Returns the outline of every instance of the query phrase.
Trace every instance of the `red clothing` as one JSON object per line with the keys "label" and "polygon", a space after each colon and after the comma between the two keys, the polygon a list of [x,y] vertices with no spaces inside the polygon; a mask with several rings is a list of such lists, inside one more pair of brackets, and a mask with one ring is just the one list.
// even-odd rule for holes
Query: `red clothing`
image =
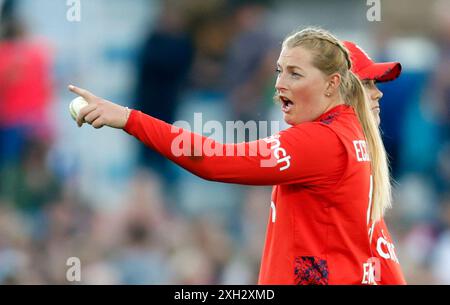
{"label": "red clothing", "polygon": [[39,127],[48,124],[48,117],[47,113],[48,107],[51,97],[51,83],[50,76],[51,72],[50,51],[42,42],[38,42],[19,41],[8,41],[0,42],[0,127],[8,127],[22,125],[33,127]]}
{"label": "red clothing", "polygon": [[[259,284],[359,284],[367,282],[364,267],[371,256],[368,229],[367,216],[369,205],[370,177],[371,170],[362,129],[353,109],[345,104],[332,109],[313,122],[303,123],[287,129],[271,137],[254,142],[234,144],[221,144],[207,138],[176,128],[171,132],[172,126],[133,109],[124,130],[189,171],[205,179],[224,182],[254,185],[275,185],[272,195],[272,212],[270,216],[259,280]],[[201,151],[206,142],[217,152],[235,151],[244,147],[247,153],[243,156],[177,156],[173,149],[179,146],[187,152]],[[266,159],[261,149],[255,153],[254,148],[255,143],[269,151],[273,166],[262,165]],[[180,144],[179,138],[182,133],[192,141]]]}
{"label": "red clothing", "polygon": [[395,249],[391,236],[383,219],[377,222],[376,222],[373,228],[369,230],[369,237],[371,241],[372,256],[378,258],[380,263],[380,271],[378,284],[385,285],[406,285],[406,283]]}

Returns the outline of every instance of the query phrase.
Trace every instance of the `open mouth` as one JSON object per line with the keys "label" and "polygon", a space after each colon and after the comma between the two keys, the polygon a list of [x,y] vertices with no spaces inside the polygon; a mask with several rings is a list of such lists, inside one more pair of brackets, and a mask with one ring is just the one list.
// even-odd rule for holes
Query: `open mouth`
{"label": "open mouth", "polygon": [[290,111],[293,105],[293,102],[287,98],[283,96],[279,96],[280,102],[281,100],[282,111],[286,113]]}

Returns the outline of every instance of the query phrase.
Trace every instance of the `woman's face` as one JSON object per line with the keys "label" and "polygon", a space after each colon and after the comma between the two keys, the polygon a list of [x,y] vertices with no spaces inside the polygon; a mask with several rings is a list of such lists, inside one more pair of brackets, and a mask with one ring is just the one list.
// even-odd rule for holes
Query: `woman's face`
{"label": "woman's face", "polygon": [[379,100],[383,97],[383,93],[378,89],[374,80],[363,80],[362,83],[365,91],[370,103],[370,107],[374,116],[375,119],[378,125],[380,124],[380,107]]}
{"label": "woman's face", "polygon": [[303,122],[313,121],[326,111],[331,102],[331,98],[326,98],[327,83],[327,76],[318,69],[312,65],[312,53],[303,47],[293,47],[295,48],[284,47],[281,52],[277,64],[277,78],[275,86],[285,121],[291,125],[296,125]]}

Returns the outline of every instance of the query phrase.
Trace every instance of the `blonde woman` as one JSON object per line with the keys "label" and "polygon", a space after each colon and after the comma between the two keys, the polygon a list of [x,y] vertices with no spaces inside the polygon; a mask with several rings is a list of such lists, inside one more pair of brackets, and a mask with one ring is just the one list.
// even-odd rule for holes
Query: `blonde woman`
{"label": "blonde woman", "polygon": [[[400,74],[402,68],[400,63],[396,62],[386,62],[378,63],[374,62],[364,50],[353,42],[347,41],[343,41],[344,44],[350,52],[352,64],[352,71],[360,78],[365,90],[371,110],[378,125],[380,124],[380,100],[384,94],[377,88],[377,83],[392,81],[396,79]],[[406,284],[393,241],[383,217],[378,221],[369,223],[369,236],[373,256],[379,259],[380,264],[379,275],[377,284],[400,285]]]}
{"label": "blonde woman", "polygon": [[[343,44],[330,33],[321,29],[307,28],[285,38],[276,66],[278,75],[275,86],[276,94],[285,121],[292,127],[259,141],[235,144],[221,144],[210,139],[173,126],[136,110],[131,110],[98,97],[83,89],[69,85],[71,91],[85,98],[90,104],[80,111],[76,121],[80,127],[85,121],[97,129],[104,126],[120,128],[187,170],[207,180],[250,185],[273,185],[272,199],[267,202],[271,208],[259,278],[259,284],[375,284],[368,234],[368,219],[375,221],[382,217],[385,209],[391,202],[390,182],[385,152],[376,123],[368,105],[362,84],[351,71],[351,63],[348,51]],[[212,155],[203,153],[206,147],[213,148],[216,153]],[[173,146],[176,141],[184,153],[174,152]],[[178,142],[180,135],[192,141]],[[237,151],[245,151],[245,154],[229,154]]]}

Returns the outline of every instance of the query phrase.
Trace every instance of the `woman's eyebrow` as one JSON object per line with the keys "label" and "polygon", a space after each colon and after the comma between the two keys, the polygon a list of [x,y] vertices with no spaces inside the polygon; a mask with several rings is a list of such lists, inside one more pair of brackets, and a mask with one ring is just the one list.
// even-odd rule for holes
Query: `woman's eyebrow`
{"label": "woman's eyebrow", "polygon": [[289,65],[285,68],[292,70],[293,69],[298,69],[303,71],[303,69],[299,66],[293,65]]}
{"label": "woman's eyebrow", "polygon": [[[296,69],[298,69],[303,71],[303,70],[300,66],[294,65],[289,65],[285,68],[289,70]],[[280,67],[282,66],[278,63],[277,62],[277,67],[281,68]]]}

